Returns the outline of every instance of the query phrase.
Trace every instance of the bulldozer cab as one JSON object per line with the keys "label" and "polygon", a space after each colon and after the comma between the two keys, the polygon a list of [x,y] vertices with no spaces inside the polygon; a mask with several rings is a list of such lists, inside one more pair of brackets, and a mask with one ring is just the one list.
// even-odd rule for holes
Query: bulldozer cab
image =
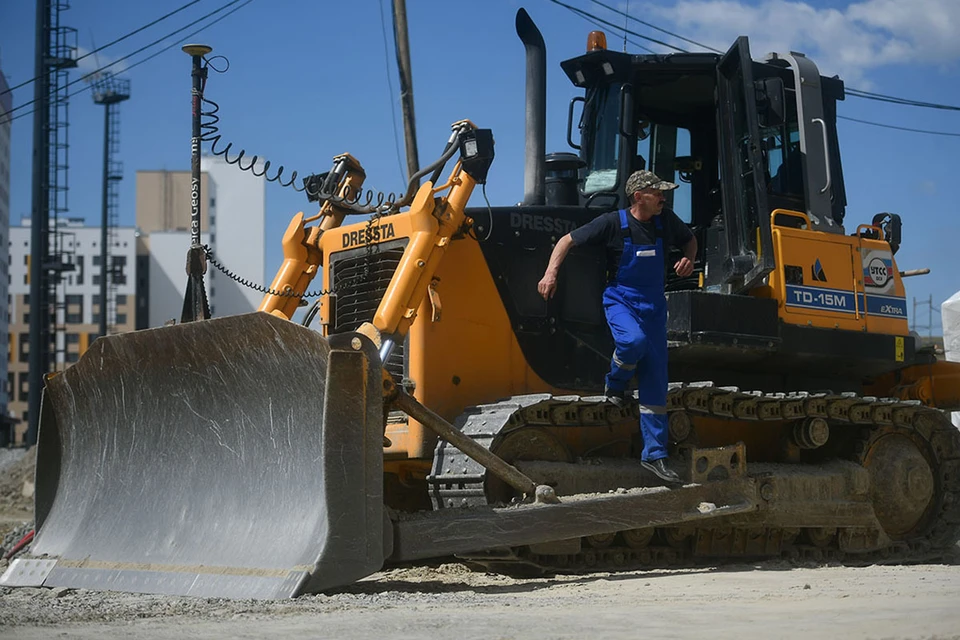
{"label": "bulldozer cab", "polygon": [[[664,55],[633,55],[600,49],[561,63],[572,83],[585,89],[585,96],[572,99],[569,112],[568,141],[581,152],[581,205],[610,209],[627,205],[623,187],[630,172],[646,168],[681,187],[668,193],[668,205],[695,231],[702,249],[698,262],[704,272],[703,288],[724,293],[745,293],[759,284],[774,269],[770,214],[777,209],[806,213],[814,230],[843,233],[845,197],[836,128],[836,101],[843,99],[843,83],[840,79],[821,77],[814,63],[800,54],[770,55],[762,62],[752,60],[747,37],[740,37],[725,54],[683,53]],[[671,289],[699,287],[698,275],[691,279],[670,278]],[[577,102],[582,103],[578,124],[579,144],[572,137]]]}

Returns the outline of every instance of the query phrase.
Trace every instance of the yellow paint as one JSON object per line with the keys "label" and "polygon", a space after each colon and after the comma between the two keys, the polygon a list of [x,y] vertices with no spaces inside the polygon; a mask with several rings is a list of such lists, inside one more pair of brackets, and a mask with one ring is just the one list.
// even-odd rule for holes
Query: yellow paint
{"label": "yellow paint", "polygon": [[[316,215],[305,218],[303,212],[298,212],[291,220],[281,242],[284,256],[284,260],[273,280],[258,309],[290,320],[299,307],[303,294],[307,292],[323,261],[323,254],[319,246],[321,237],[327,232],[338,227],[350,211],[326,199]],[[335,166],[341,162],[345,163],[345,172],[338,186],[338,196],[347,201],[356,200],[366,176],[358,161],[347,153],[334,158]],[[318,225],[310,227],[306,225],[319,221]]]}
{"label": "yellow paint", "polygon": [[904,338],[898,335],[895,339],[895,360],[898,362],[903,362],[905,358],[905,353]]}
{"label": "yellow paint", "polygon": [[[863,307],[864,286],[862,256],[869,251],[889,251],[889,245],[885,241],[811,230],[806,214],[778,209],[771,214],[772,236],[776,268],[770,273],[768,285],[751,292],[760,297],[773,297],[779,302],[779,316],[784,323],[892,335],[908,335],[907,317],[891,317],[868,314]],[[828,304],[833,303],[834,309],[801,307],[789,304],[785,271],[787,266],[800,267],[803,273],[802,285]],[[892,273],[893,284],[886,296],[905,298],[905,290],[894,259]],[[814,280],[813,265],[819,259],[827,281]],[[806,228],[800,229],[784,225],[799,218],[805,221]],[[841,310],[840,298],[847,303]]]}
{"label": "yellow paint", "polygon": [[[444,304],[440,321],[431,321],[433,310],[429,297],[423,292],[413,315],[417,319],[409,327],[407,356],[410,377],[416,385],[413,395],[421,402],[451,422],[469,406],[498,400],[512,395],[541,392],[570,393],[550,386],[534,373],[523,356],[508,316],[477,241],[468,236],[455,236],[441,246],[435,240],[404,255],[419,255],[426,265],[413,274],[419,282],[407,281],[399,283],[406,292],[396,289],[396,300],[410,300],[409,293],[422,284],[424,289],[432,283]],[[388,460],[409,459],[432,459],[437,437],[413,420],[406,423],[390,424],[385,431],[392,445],[384,450]],[[414,204],[411,210],[380,219],[379,224],[393,224],[394,235],[386,241],[409,238],[431,224],[422,218],[424,210]],[[365,229],[366,222],[340,228],[339,233],[323,237],[324,255],[331,255],[349,243],[350,234]],[[430,271],[430,255],[443,250],[447,254],[432,274],[421,272]],[[404,319],[388,314],[380,317],[402,326]],[[324,288],[330,288],[329,270],[323,270]],[[435,231],[440,225],[434,221],[432,227]]]}
{"label": "yellow paint", "polygon": [[879,377],[864,389],[865,394],[880,397],[894,397],[904,400],[917,400],[928,406],[951,411],[960,411],[960,363],[945,361],[937,361],[932,363],[912,365]]}

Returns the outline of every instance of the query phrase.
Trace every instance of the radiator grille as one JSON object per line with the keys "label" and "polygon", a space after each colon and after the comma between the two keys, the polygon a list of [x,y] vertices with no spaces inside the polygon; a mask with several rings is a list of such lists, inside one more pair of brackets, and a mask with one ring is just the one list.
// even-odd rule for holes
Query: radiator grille
{"label": "radiator grille", "polygon": [[[334,254],[329,265],[332,286],[337,293],[332,297],[330,334],[354,331],[364,322],[371,322],[390,281],[393,276],[402,257],[406,240],[399,243],[391,243],[372,248],[362,247],[349,251]],[[405,343],[399,343],[386,363],[386,368],[398,383],[403,381],[405,370]]]}

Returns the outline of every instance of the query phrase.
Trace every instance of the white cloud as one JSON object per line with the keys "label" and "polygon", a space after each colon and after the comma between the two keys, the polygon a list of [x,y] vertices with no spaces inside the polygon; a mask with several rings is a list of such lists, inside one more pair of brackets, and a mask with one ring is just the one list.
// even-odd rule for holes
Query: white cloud
{"label": "white cloud", "polygon": [[721,50],[726,50],[738,35],[750,36],[752,56],[759,58],[769,51],[801,51],[814,59],[824,75],[840,74],[850,85],[867,88],[866,74],[870,69],[887,65],[925,63],[948,63],[960,59],[960,0],[866,0],[850,4],[844,8],[816,8],[805,2],[790,0],[677,0],[674,5],[648,4],[643,9],[651,22],[671,21],[680,33]]}
{"label": "white cloud", "polygon": [[91,50],[81,46],[77,46],[76,58],[84,58],[78,62],[77,68],[82,76],[92,74],[98,69],[111,65],[105,71],[117,75],[127,70],[127,60],[113,64],[117,58],[105,55],[101,51],[93,55],[88,55]]}

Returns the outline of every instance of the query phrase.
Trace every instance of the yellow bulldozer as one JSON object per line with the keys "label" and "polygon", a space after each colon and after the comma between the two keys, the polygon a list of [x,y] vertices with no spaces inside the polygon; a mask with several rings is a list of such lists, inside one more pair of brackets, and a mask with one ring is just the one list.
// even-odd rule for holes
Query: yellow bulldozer
{"label": "yellow bulldozer", "polygon": [[[797,53],[753,60],[745,37],[723,54],[632,55],[608,50],[599,31],[589,35],[587,52],[560,65],[580,94],[569,103],[567,138],[577,153],[545,154],[545,49],[540,32],[522,9],[516,27],[527,54],[527,145],[524,201],[513,207],[466,207],[493,160],[493,134],[466,121],[456,123],[440,159],[412,177],[406,198],[347,226],[365,177],[359,162],[345,154],[318,181],[319,213],[294,217],[283,238],[284,262],[258,312],[99,338],[76,366],[47,380],[40,424],[34,557],[15,561],[1,582],[236,598],[282,598],[344,585],[396,563],[451,556],[498,571],[568,572],[674,566],[732,558],[788,557],[861,563],[923,560],[947,553],[960,537],[960,436],[942,411],[960,409],[960,366],[939,361],[908,332],[904,280],[894,257],[901,242],[900,218],[883,212],[865,224],[848,223],[836,121],[843,81],[822,76],[812,61]],[[576,247],[565,261],[556,296],[545,302],[536,287],[556,240],[601,213],[625,206],[624,180],[643,167],[681,185],[669,204],[696,234],[700,249],[692,277],[667,277],[670,386],[668,401],[671,459],[682,462],[683,486],[668,488],[641,467],[636,455],[638,407],[621,408],[601,395],[613,345],[600,305],[607,261],[603,252]],[[301,322],[291,321],[314,281],[324,289]],[[455,166],[441,184],[443,166],[456,156]]]}

